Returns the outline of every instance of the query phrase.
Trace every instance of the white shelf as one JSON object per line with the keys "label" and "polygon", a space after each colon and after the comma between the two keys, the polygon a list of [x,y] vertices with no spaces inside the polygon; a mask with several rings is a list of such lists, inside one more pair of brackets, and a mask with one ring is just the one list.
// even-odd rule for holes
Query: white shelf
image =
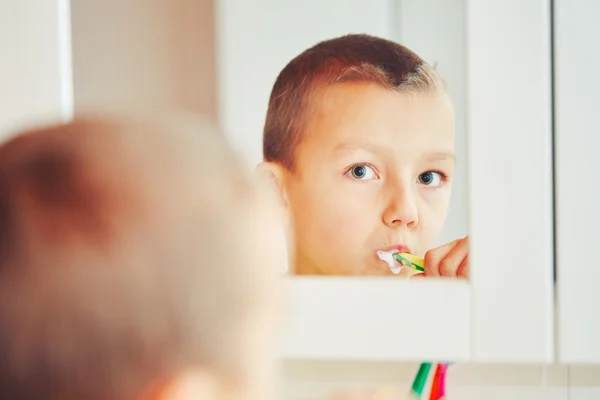
{"label": "white shelf", "polygon": [[440,280],[411,280],[388,278],[341,278],[288,278],[290,299],[287,326],[281,354],[283,358],[298,359],[410,360],[441,360],[462,361],[469,359],[469,322],[470,292],[468,283],[446,279]]}

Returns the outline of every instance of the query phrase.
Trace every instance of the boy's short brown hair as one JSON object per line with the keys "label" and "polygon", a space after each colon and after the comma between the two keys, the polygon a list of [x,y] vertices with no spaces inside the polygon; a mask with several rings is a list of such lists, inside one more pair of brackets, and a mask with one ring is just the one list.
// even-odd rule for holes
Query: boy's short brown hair
{"label": "boy's short brown hair", "polygon": [[148,387],[188,367],[208,368],[228,377],[242,378],[244,372],[239,369],[244,323],[255,316],[265,290],[246,257],[230,257],[231,242],[244,246],[254,191],[224,141],[205,123],[126,122],[101,119],[86,119],[21,134],[0,146],[0,399],[63,399],[114,400],[139,398]]}
{"label": "boy's short brown hair", "polygon": [[324,41],[303,52],[287,64],[278,76],[271,93],[263,136],[263,156],[265,161],[278,163],[292,171],[294,164],[294,153],[306,128],[315,94],[321,89],[329,85],[349,81],[363,81],[376,83],[388,89],[406,92],[413,91],[424,91],[440,88],[442,82],[436,71],[413,52],[404,46],[388,40],[364,34],[352,34]]}

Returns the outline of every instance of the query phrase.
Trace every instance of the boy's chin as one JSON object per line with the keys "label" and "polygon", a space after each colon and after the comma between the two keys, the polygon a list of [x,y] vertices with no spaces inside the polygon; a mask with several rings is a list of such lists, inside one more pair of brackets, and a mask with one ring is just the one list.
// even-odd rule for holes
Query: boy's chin
{"label": "boy's chin", "polygon": [[321,265],[297,262],[296,266],[293,270],[295,275],[314,276],[382,276],[401,278],[408,278],[416,272],[407,266],[397,273],[394,273],[385,262],[379,260],[375,260],[368,262],[352,264],[340,260],[333,265]]}
{"label": "boy's chin", "polygon": [[413,273],[410,268],[402,268],[398,273],[394,273],[385,262],[379,261],[369,265],[366,269],[363,264],[362,266],[358,266],[354,269],[350,269],[339,275],[366,276],[382,276],[402,278],[406,278],[410,277]]}
{"label": "boy's chin", "polygon": [[385,276],[399,278],[409,278],[419,272],[412,268],[405,266],[400,266],[399,263],[395,263],[395,268],[393,271],[390,267],[387,262],[380,260],[373,260],[370,265],[368,269],[364,269],[359,275]]}
{"label": "boy's chin", "polygon": [[415,271],[410,268],[405,267],[400,270],[400,271],[396,273],[390,270],[389,265],[388,267],[387,264],[382,267],[381,268],[385,271],[382,275],[390,276],[394,277],[403,278],[407,278],[411,277],[414,273]]}

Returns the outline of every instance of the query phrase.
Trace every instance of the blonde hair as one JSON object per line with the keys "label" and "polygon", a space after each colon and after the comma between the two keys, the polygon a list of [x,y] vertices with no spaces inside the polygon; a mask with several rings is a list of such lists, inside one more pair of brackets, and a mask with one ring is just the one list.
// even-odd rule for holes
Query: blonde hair
{"label": "blonde hair", "polygon": [[207,122],[132,122],[98,117],[22,133],[0,147],[0,398],[31,399],[45,398],[117,400],[137,397],[149,385],[192,364],[217,370],[233,379],[242,379],[243,373],[240,357],[244,324],[262,305],[263,282],[253,277],[252,256],[222,261],[234,242],[240,245],[248,235],[255,192],[224,141]]}
{"label": "blonde hair", "polygon": [[294,153],[301,140],[315,102],[319,90],[330,85],[350,81],[363,81],[376,83],[387,89],[402,92],[422,92],[443,90],[444,82],[435,69],[409,49],[397,43],[385,39],[363,34],[353,34],[323,41],[305,51],[288,63],[278,76],[271,93],[263,135],[263,156],[265,161],[276,162],[293,171],[294,166]]}

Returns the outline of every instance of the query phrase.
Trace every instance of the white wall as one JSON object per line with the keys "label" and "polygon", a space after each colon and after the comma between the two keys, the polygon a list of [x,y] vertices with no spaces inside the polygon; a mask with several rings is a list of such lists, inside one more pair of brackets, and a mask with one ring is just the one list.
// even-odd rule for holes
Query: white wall
{"label": "white wall", "polygon": [[65,33],[61,11],[66,2],[55,0],[30,0],[26,1],[0,1],[0,138],[4,137],[18,129],[50,120],[56,123],[68,114],[70,103],[70,76],[64,60],[66,42],[63,34]]}

